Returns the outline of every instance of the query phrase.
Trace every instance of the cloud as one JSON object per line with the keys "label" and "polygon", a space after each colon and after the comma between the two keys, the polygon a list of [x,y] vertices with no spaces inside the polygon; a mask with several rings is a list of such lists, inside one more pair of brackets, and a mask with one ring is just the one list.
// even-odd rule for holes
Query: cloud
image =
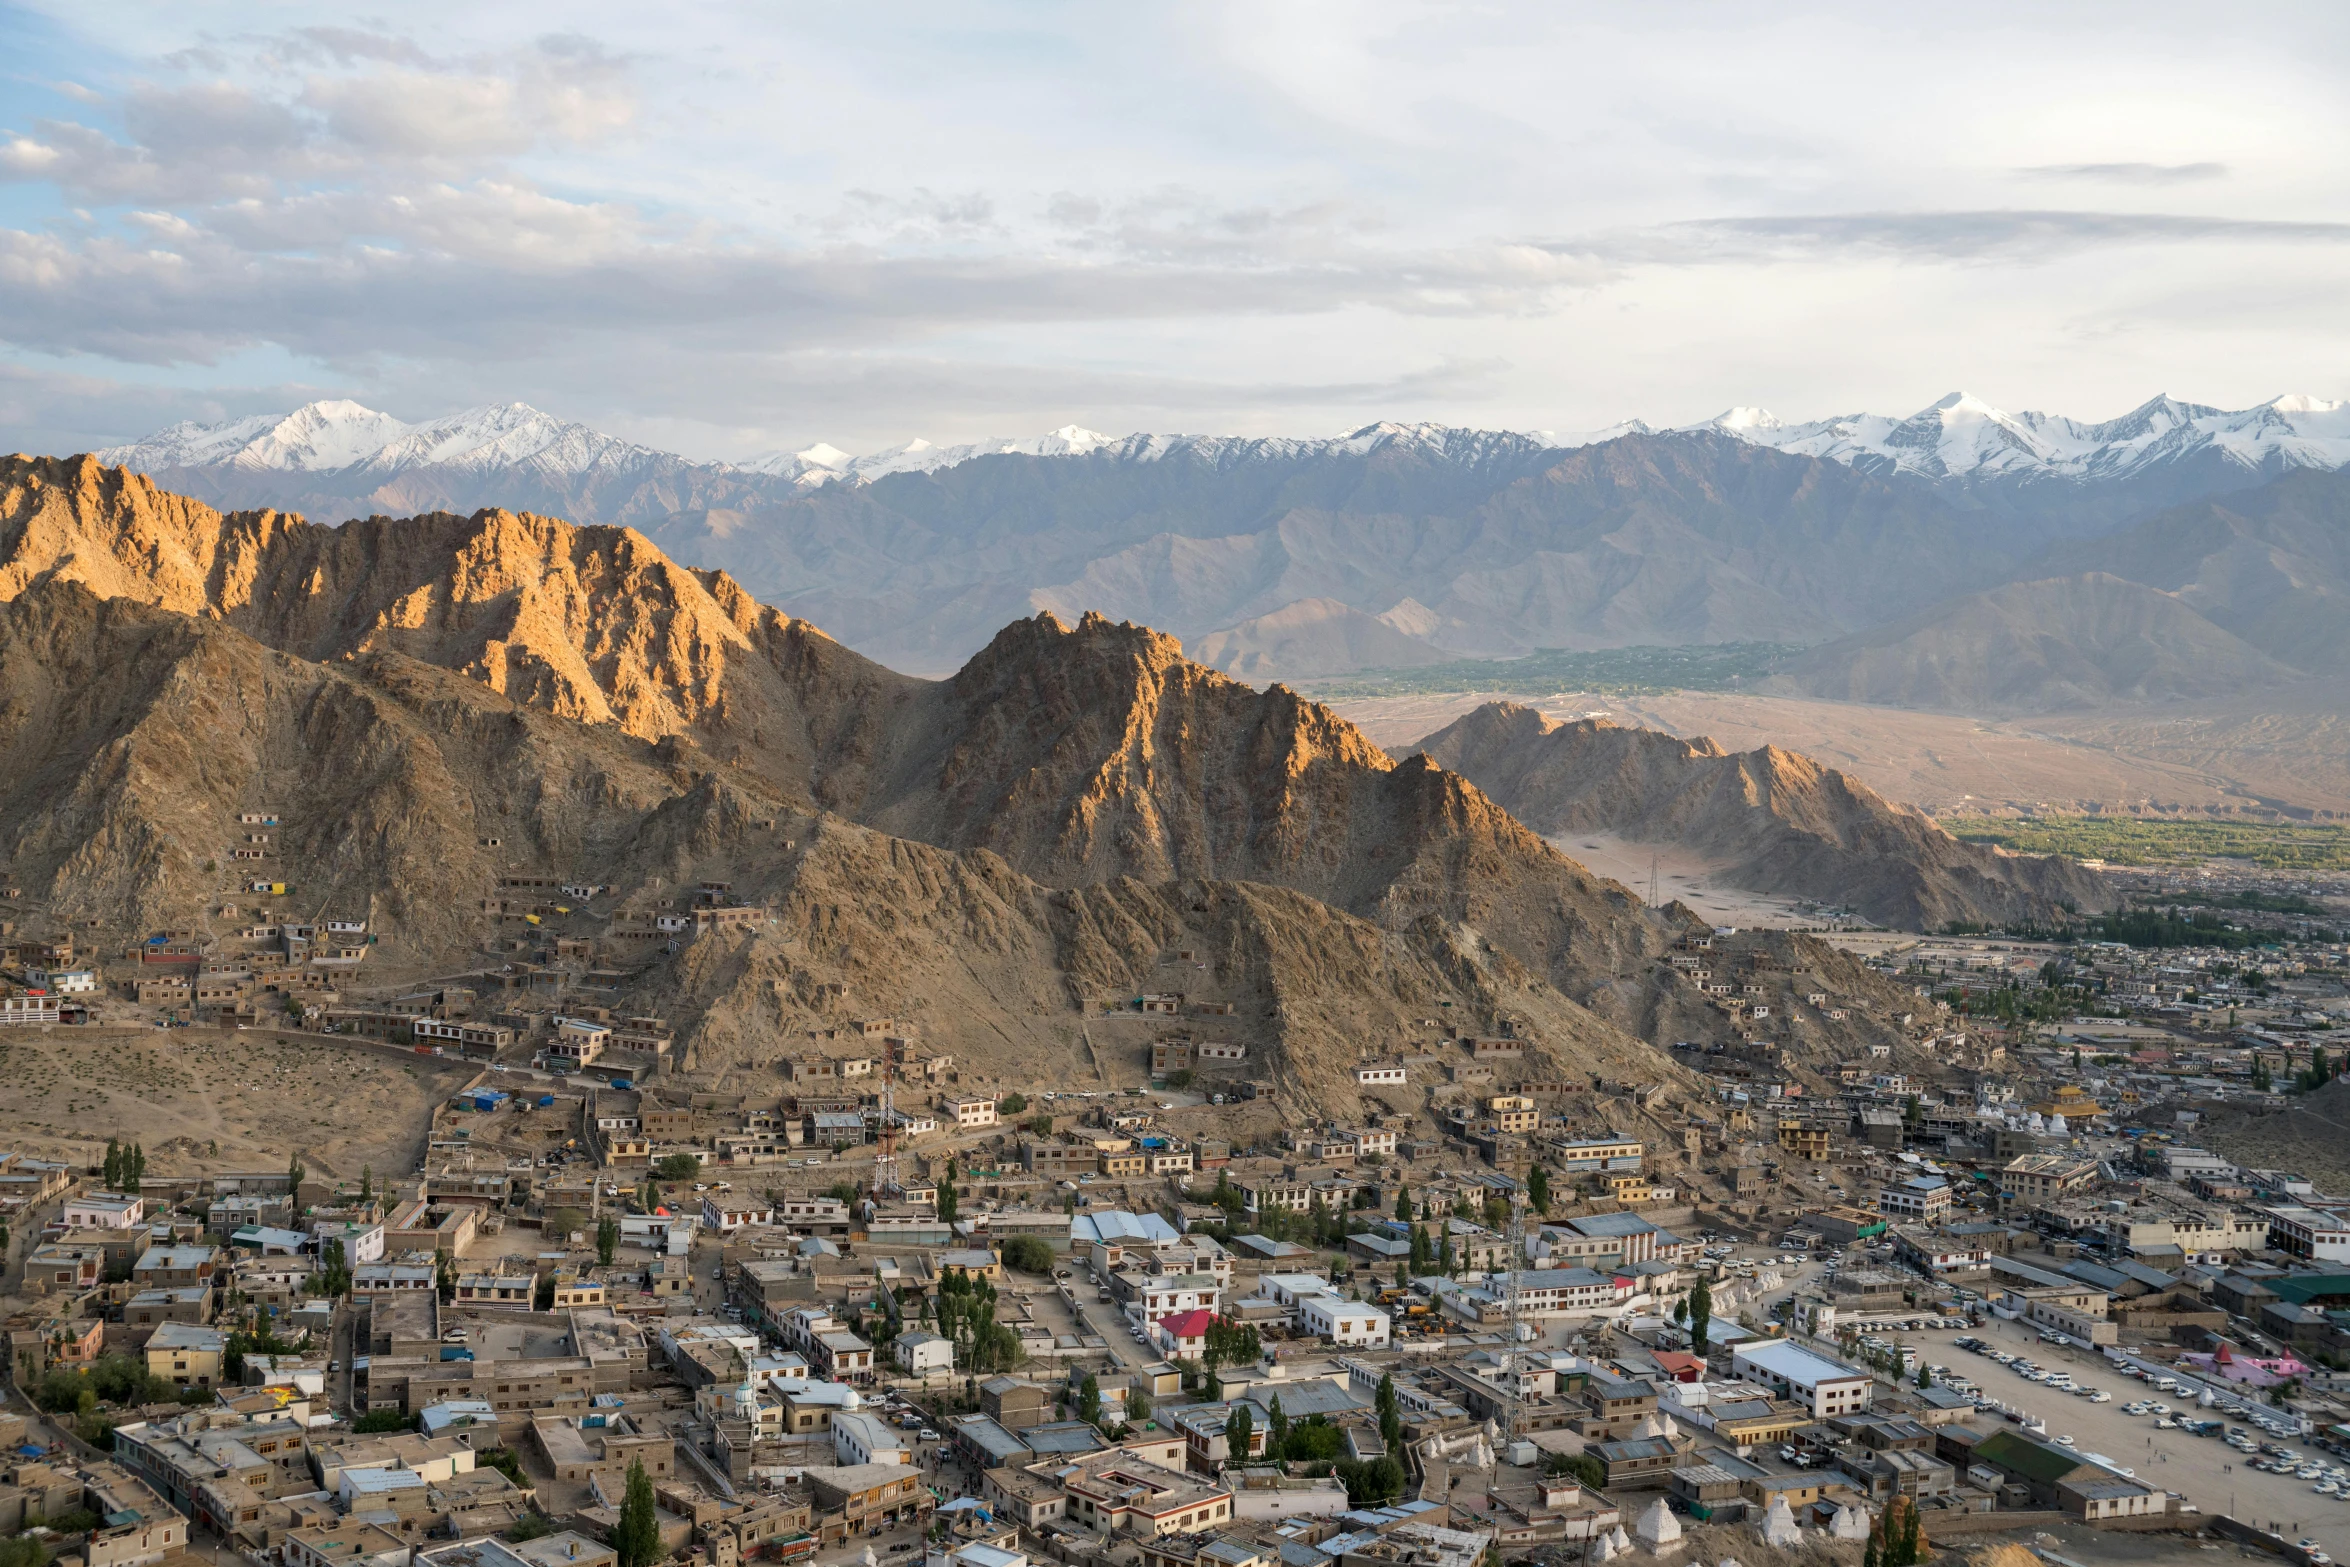
{"label": "cloud", "polygon": [[2216,162],[2165,164],[2134,162],[2027,166],[2014,171],[2020,176],[2028,178],[2116,183],[2140,186],[2166,186],[2194,183],[2227,177],[2229,170],[2227,164]]}
{"label": "cloud", "polygon": [[1648,230],[1545,245],[1546,250],[1631,262],[1696,263],[1845,254],[1861,254],[1938,261],[2041,260],[2091,249],[2215,242],[2304,245],[2350,243],[2350,222],[2242,219],[2184,214],[2116,213],[2075,210],[1986,210],[1934,212],[1867,212],[1701,219],[1664,225]]}

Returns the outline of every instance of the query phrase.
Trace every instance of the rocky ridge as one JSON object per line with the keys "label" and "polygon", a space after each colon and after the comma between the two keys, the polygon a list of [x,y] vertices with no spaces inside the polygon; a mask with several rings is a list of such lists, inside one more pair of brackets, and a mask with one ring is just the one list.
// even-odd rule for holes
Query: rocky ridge
{"label": "rocky ridge", "polygon": [[[898,677],[750,599],[722,575],[682,569],[634,532],[494,511],[319,528],[280,513],[220,514],[93,461],[0,462],[0,747],[18,784],[0,800],[0,840],[39,920],[95,921],[107,940],[165,927],[218,937],[255,905],[222,861],[223,823],[260,803],[283,809],[284,918],[363,913],[385,940],[383,968],[435,973],[482,957],[481,899],[507,867],[552,868],[619,888],[619,903],[718,878],[766,916],[749,930],[706,935],[635,973],[640,1000],[678,1018],[698,1061],[753,1065],[845,1014],[921,1016],[942,1048],[1033,1059],[1056,1072],[1098,1055],[1084,1002],[1148,985],[1166,946],[1201,950],[1273,1079],[1333,1111],[1352,1103],[1351,1062],[1400,1040],[1445,1002],[1470,1026],[1523,1025],[1571,1072],[1670,1071],[1631,1033],[1668,977],[1654,961],[1689,917],[1652,909],[1555,852],[1467,781],[1420,758],[1397,763],[1332,714],[1281,689],[1259,694],[1185,660],[1173,638],[1094,617],[1016,621],[951,682]],[[1834,955],[1857,995],[1876,982]]]}
{"label": "rocky ridge", "polygon": [[1526,823],[1547,834],[1611,831],[1637,841],[1675,843],[1728,863],[1725,879],[1749,890],[1851,905],[1876,922],[1930,930],[1955,922],[2054,918],[2065,908],[2100,908],[2106,895],[2100,881],[2068,860],[2008,855],[1958,841],[1921,813],[1892,804],[1836,769],[1776,747],[1732,754],[1709,739],[1690,740],[1595,719],[1562,722],[1516,703],[1484,704],[1421,742],[1417,751],[1472,780]]}

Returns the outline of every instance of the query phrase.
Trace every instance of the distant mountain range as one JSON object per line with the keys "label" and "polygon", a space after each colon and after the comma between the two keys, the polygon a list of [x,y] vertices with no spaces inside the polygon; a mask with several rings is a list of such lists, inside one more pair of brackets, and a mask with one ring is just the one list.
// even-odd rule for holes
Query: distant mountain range
{"label": "distant mountain range", "polygon": [[[2010,413],[1957,393],[1908,418],[1864,414],[1796,424],[1751,408],[1671,431],[1632,422],[1579,436],[1386,423],[1323,440],[1096,433],[1073,425],[1033,439],[936,446],[918,441],[860,457],[823,445],[725,463],[690,460],[511,403],[414,424],[344,401],[208,426],[184,425],[96,454],[221,508],[294,510],[316,519],[495,507],[638,527],[674,558],[727,572],[758,598],[825,625],[858,651],[913,673],[953,670],[1012,618],[1097,611],[1170,630],[1201,660],[1254,682],[1562,649],[1748,641],[1822,645],[1781,679],[1783,688],[1896,702],[2042,708],[2113,697],[2203,694],[2336,669],[2344,652],[2336,470],[2350,466],[2350,405],[2294,396],[2233,412],[2159,397],[2112,421]],[[2298,500],[2216,501],[2267,485]]]}

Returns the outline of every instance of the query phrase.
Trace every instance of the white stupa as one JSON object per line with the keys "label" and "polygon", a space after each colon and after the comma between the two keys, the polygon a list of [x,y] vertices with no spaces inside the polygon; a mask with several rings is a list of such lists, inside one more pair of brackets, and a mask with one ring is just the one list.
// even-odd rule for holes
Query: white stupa
{"label": "white stupa", "polygon": [[1585,1560],[1591,1563],[1603,1563],[1615,1559],[1618,1554],[1610,1534],[1603,1531],[1595,1537],[1586,1551]]}
{"label": "white stupa", "polygon": [[1834,1515],[1829,1530],[1831,1538],[1847,1541],[1865,1541],[1870,1533],[1872,1519],[1866,1508],[1856,1503],[1840,1506]]}
{"label": "white stupa", "polygon": [[2050,1135],[2059,1136],[2069,1136],[2069,1125],[2066,1118],[2059,1112],[2049,1117],[2047,1130]]}
{"label": "white stupa", "polygon": [[1659,1497],[1642,1515],[1634,1531],[1638,1541],[1653,1553],[1661,1557],[1679,1551],[1683,1543],[1681,1526],[1663,1498]]}
{"label": "white stupa", "polygon": [[1619,1554],[1629,1552],[1632,1548],[1632,1540],[1625,1528],[1619,1523],[1609,1537],[1615,1551]]}
{"label": "white stupa", "polygon": [[1766,1512],[1761,1528],[1762,1538],[1766,1544],[1779,1548],[1794,1548],[1801,1543],[1801,1532],[1784,1494],[1775,1494]]}

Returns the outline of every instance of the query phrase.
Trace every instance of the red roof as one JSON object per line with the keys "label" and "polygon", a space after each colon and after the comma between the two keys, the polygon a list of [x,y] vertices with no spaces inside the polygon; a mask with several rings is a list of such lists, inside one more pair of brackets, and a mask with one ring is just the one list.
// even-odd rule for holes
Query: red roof
{"label": "red roof", "polygon": [[1159,1325],[1167,1333],[1178,1339],[1203,1337],[1213,1318],[1213,1313],[1205,1309],[1197,1309],[1191,1311],[1173,1314],[1161,1319]]}

